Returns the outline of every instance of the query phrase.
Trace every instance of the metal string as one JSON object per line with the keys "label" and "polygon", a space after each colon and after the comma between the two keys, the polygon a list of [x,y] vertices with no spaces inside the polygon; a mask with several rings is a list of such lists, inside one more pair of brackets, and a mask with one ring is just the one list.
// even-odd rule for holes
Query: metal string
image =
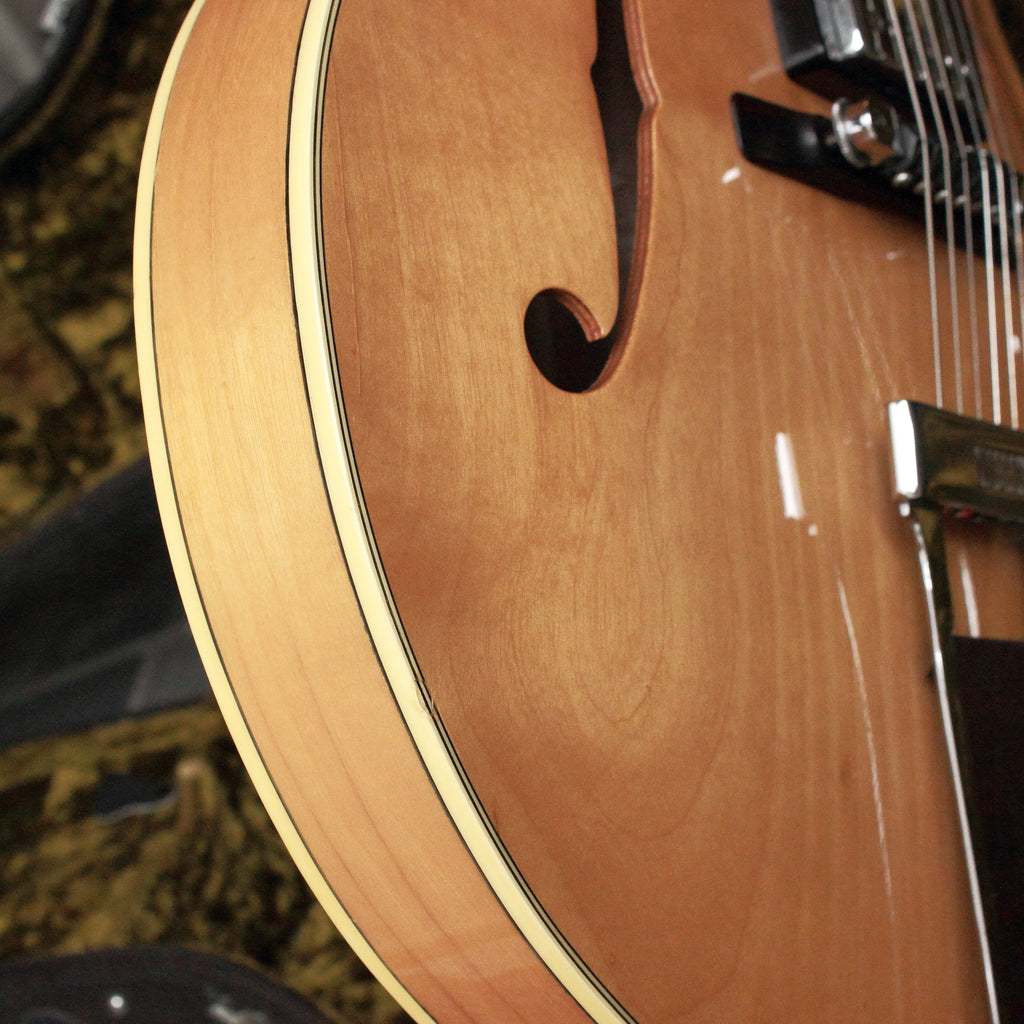
{"label": "metal string", "polygon": [[[941,6],[941,13],[956,76],[966,100],[965,107],[970,133],[963,155],[968,168],[963,191],[964,226],[968,257],[966,264],[969,291],[973,380],[974,416],[980,418],[983,414],[980,327],[974,246],[974,226],[975,198],[979,190],[984,197],[989,195],[988,165],[981,157],[986,130],[977,115],[984,107],[977,91],[975,74],[973,70],[973,51],[959,4],[955,2],[951,6],[945,2]],[[978,181],[974,180],[972,168],[978,162]]]}
{"label": "metal string", "polygon": [[[939,58],[938,65],[960,165],[960,187],[954,201],[962,214],[963,246],[966,253],[965,267],[972,371],[973,411],[976,418],[982,415],[982,404],[980,339],[974,243],[974,204],[975,186],[972,155],[981,143],[982,133],[979,129],[968,65],[964,56],[947,0],[939,0],[938,7],[941,32],[937,32],[929,8],[928,13],[929,32]],[[965,137],[955,101],[958,96],[963,96],[971,140]],[[966,411],[958,401],[958,412]]]}
{"label": "metal string", "polygon": [[936,265],[934,211],[930,198],[933,193],[929,135],[907,46],[896,8],[895,0],[885,0],[891,30],[903,71],[921,145],[922,181],[924,203],[930,298],[936,405],[942,408],[943,402],[941,347],[941,336],[938,301],[937,269]]}
{"label": "metal string", "polygon": [[[1007,123],[1000,110],[998,95],[982,96],[992,114],[989,123],[989,139],[995,171],[998,201],[998,226],[1001,262],[1000,272],[1004,342],[1010,424],[1015,429],[1019,428],[1019,387],[1018,362],[1020,355],[1020,336],[1024,314],[1024,288],[1021,277],[1021,255],[1022,249],[1020,195],[1020,184],[1008,142]],[[979,93],[984,91],[984,83],[980,73],[976,73]]]}
{"label": "metal string", "polygon": [[[959,781],[957,785],[961,827],[964,831],[966,857],[972,898],[986,976],[990,1014],[994,1024],[999,1024],[1000,1016],[993,983],[987,934],[981,905],[979,884],[965,818]],[[930,0],[912,0],[907,9],[910,30],[921,57],[923,79],[939,135],[940,145],[945,146],[947,141],[942,126],[942,111],[936,100],[935,90],[922,42],[915,9],[919,7],[930,27],[934,45],[934,23],[931,17]],[[937,661],[938,677],[941,684],[943,719],[948,743],[953,746],[949,700],[946,692],[941,657]],[[987,274],[989,289],[994,288],[994,268],[991,259],[991,219],[989,215],[989,205],[986,199],[983,209],[986,224],[987,252]],[[921,104],[907,76],[925,154],[928,146],[920,114]],[[924,198],[926,211],[930,210],[934,196],[926,176]],[[947,174],[944,182],[946,203],[951,201],[952,183]],[[934,236],[929,232],[928,241],[930,260],[934,262]],[[933,53],[940,66],[945,67],[945,59],[939,48],[934,48]],[[928,561],[922,552],[922,567],[927,581],[929,577]],[[993,401],[998,416],[998,388],[994,382]],[[956,241],[951,234],[947,239],[947,246],[952,252]],[[948,153],[943,149],[943,166],[948,169]],[[955,108],[951,108],[953,125],[957,122],[958,115]],[[958,775],[954,756],[953,763],[954,776]],[[900,27],[896,24],[895,31],[902,38]],[[954,276],[956,265],[954,261],[951,265]],[[944,80],[948,89],[949,81],[947,75]],[[905,64],[905,74],[909,70]]]}
{"label": "metal string", "polygon": [[[1002,260],[1001,282],[1004,316],[1007,308],[1008,280],[1007,246],[1003,238],[1007,215],[1005,189],[1000,167],[993,159],[986,142],[990,134],[987,115],[987,99],[971,41],[972,31],[961,3],[953,3],[951,9],[959,45],[959,62],[969,97],[966,105],[974,137],[974,147],[980,170],[981,196],[981,211],[984,225],[989,362],[992,394],[992,421],[999,424],[1002,419],[1000,368],[999,309],[997,298],[993,212],[997,213],[1000,225],[999,229]],[[1010,386],[1010,417],[1015,427],[1017,418],[1016,375],[1011,362],[1007,372],[1012,375]],[[993,178],[997,199],[993,207]],[[1008,344],[1012,333],[1007,324]],[[983,121],[977,121],[979,112]]]}
{"label": "metal string", "polygon": [[1020,178],[1012,162],[1009,173],[1011,188],[1011,201],[1013,249],[1013,255],[1015,270],[1017,321],[1017,330],[1013,332],[1008,340],[1008,354],[1015,371],[1013,399],[1015,420],[1013,425],[1018,428],[1019,404],[1018,380],[1016,373],[1017,362],[1024,357],[1024,292],[1024,229]]}
{"label": "metal string", "polygon": [[[932,354],[935,367],[935,405],[942,409],[942,335],[939,316],[938,274],[935,255],[935,213],[931,201],[934,191],[932,184],[932,161],[930,135],[907,45],[894,0],[886,0],[890,26],[903,71],[915,123],[921,143],[922,194],[925,201],[925,233],[928,250],[928,284],[932,315]],[[918,53],[922,53],[920,33],[911,15],[909,21]],[[923,77],[927,83],[930,79],[927,67],[923,66]]]}
{"label": "metal string", "polygon": [[1011,283],[1009,237],[1009,201],[1007,195],[1007,166],[1001,159],[996,166],[996,175],[999,217],[999,235],[1001,264],[1000,275],[1002,298],[1003,329],[1006,360],[1008,399],[1011,427],[1018,428],[1016,393],[1016,368],[1012,348],[1015,332],[1014,325],[1013,292]]}
{"label": "metal string", "polygon": [[[957,255],[955,241],[956,220],[955,203],[957,190],[953,179],[951,150],[946,127],[947,118],[943,112],[929,67],[934,66],[940,79],[941,90],[949,124],[953,131],[956,151],[960,156],[962,175],[965,161],[964,145],[944,56],[929,3],[924,1],[921,6],[927,39],[927,47],[922,39],[915,15],[912,20],[915,42],[921,54],[920,64],[925,70],[925,83],[941,147],[943,170],[943,184],[940,194],[945,212],[947,265],[949,283],[956,405],[956,412],[964,412],[962,359],[960,348],[960,319],[958,291]],[[925,194],[925,202],[932,202],[932,197]]]}

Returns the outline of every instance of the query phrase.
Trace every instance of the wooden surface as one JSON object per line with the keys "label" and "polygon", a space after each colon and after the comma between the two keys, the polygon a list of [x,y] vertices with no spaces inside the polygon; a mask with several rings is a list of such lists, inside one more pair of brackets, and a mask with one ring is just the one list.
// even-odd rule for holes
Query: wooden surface
{"label": "wooden surface", "polygon": [[[544,287],[570,291],[606,326],[616,312],[615,241],[601,132],[588,74],[595,44],[591,3],[344,0],[334,36],[325,100],[323,184],[325,264],[344,409],[374,538],[432,707],[511,859],[567,941],[636,1019],[660,1024],[727,1020],[981,1022],[988,1016],[935,694],[922,589],[910,530],[892,504],[885,403],[900,397],[935,402],[927,263],[920,227],[819,194],[744,164],[736,151],[727,99],[738,88],[806,110],[823,106],[783,78],[765,4],[630,3],[631,45],[654,94],[649,248],[634,327],[608,380],[582,396],[558,391],[535,370],[521,334],[524,307]],[[301,11],[278,0],[253,17],[211,1],[186,52],[163,132],[153,227],[154,326],[163,420],[180,515],[206,618],[247,732],[308,853],[366,939],[425,1010],[442,1021],[571,1020],[581,1016],[497,905],[438,802],[373,655],[326,504],[296,349],[284,221],[284,154],[289,78]],[[983,632],[1007,600],[972,543],[963,544]],[[789,438],[803,500],[784,505],[778,435]],[[1019,83],[1000,98],[1019,125]],[[959,289],[966,288],[966,258],[955,257]]]}
{"label": "wooden surface", "polygon": [[[213,680],[223,705],[237,699],[263,762],[248,762],[251,772],[269,772],[309,853],[369,943],[431,1014],[444,1021],[583,1019],[494,900],[440,806],[383,681],[352,593],[326,504],[312,440],[295,340],[285,230],[284,158],[290,83],[303,6],[278,2],[248,20],[237,7],[212,5],[201,13],[189,42],[162,133],[152,231],[153,320],[163,423],[174,469],[174,492],[193,565],[200,567],[199,595],[231,690]],[[276,440],[272,455],[264,429],[270,422]],[[257,131],[250,125],[253,109],[263,118]],[[252,522],[237,518],[250,509]]]}

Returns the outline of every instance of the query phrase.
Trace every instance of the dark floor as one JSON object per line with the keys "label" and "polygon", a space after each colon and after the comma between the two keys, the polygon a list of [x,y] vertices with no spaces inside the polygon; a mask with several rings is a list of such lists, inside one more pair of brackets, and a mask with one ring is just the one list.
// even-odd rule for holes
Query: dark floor
{"label": "dark floor", "polygon": [[147,459],[143,459],[117,474],[0,553],[0,747],[43,736],[77,731],[94,724],[195,702],[209,693],[206,677],[186,623],[164,543]]}

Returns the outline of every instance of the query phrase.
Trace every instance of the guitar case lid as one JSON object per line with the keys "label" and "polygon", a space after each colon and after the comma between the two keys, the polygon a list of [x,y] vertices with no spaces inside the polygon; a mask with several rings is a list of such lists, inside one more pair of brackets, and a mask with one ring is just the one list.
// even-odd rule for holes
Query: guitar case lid
{"label": "guitar case lid", "polygon": [[7,1024],[207,1024],[333,1024],[303,999],[251,969],[215,955],[171,947],[140,947],[14,960],[0,964],[0,1019]]}
{"label": "guitar case lid", "polygon": [[102,13],[109,5],[108,0],[0,0],[0,162],[35,135],[56,111],[100,35]]}

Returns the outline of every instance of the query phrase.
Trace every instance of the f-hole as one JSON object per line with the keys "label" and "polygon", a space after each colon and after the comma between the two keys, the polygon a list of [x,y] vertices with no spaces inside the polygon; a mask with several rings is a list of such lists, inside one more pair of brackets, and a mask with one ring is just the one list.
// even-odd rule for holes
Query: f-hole
{"label": "f-hole", "polygon": [[638,136],[644,108],[630,61],[623,6],[628,0],[596,0],[598,46],[591,74],[603,129],[612,191],[617,241],[619,292],[618,317],[606,337],[589,341],[573,309],[582,305],[579,299],[555,289],[541,291],[530,303],[525,314],[524,329],[527,347],[536,366],[548,381],[567,392],[584,392],[599,380],[614,350],[619,337],[630,318],[629,299],[635,294],[637,282],[631,282],[638,217]]}

